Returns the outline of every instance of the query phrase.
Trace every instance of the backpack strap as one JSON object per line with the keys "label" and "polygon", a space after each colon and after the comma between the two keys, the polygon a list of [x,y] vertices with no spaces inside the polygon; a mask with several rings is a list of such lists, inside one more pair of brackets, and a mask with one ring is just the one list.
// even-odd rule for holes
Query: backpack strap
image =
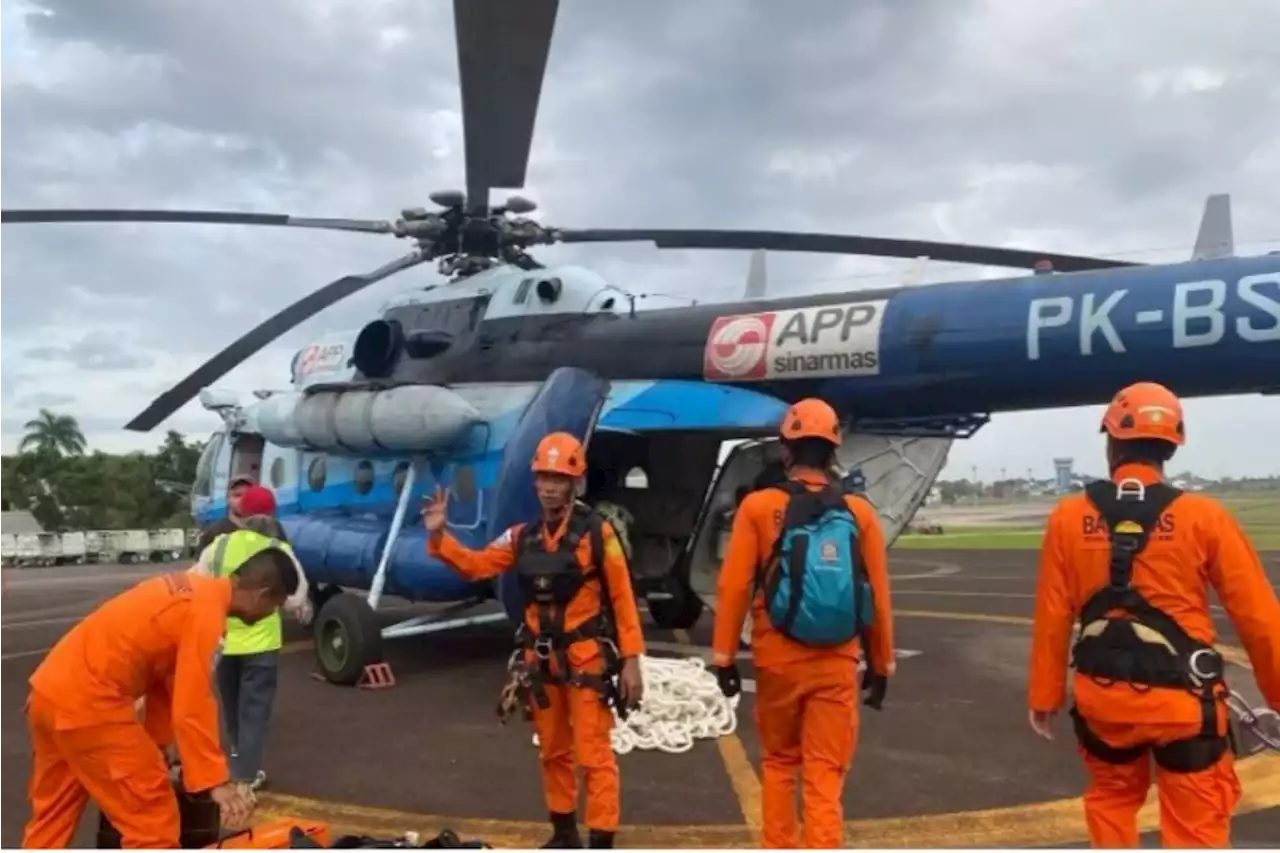
{"label": "backpack strap", "polygon": [[788,497],[783,516],[783,523],[769,555],[762,564],[757,567],[753,595],[763,584],[768,569],[780,559],[782,546],[788,530],[812,522],[831,509],[843,510],[852,516],[844,495],[838,487],[830,483],[821,490],[810,491],[802,481],[788,480],[765,488],[782,490]]}

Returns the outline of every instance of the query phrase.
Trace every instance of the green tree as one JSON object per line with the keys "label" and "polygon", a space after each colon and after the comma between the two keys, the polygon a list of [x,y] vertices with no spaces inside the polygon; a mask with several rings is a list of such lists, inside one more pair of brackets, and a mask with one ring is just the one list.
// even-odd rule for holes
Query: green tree
{"label": "green tree", "polygon": [[187,497],[203,446],[198,442],[188,443],[181,434],[171,430],[156,453],[109,454],[100,451],[86,452],[86,443],[75,418],[43,410],[28,426],[18,455],[3,457],[0,473],[0,498],[8,508],[30,511],[45,529],[150,529],[164,527],[185,527],[192,524]]}
{"label": "green tree", "polygon": [[36,418],[29,421],[24,425],[25,434],[19,446],[19,454],[34,451],[37,455],[50,457],[79,456],[85,453],[87,444],[83,434],[74,416],[56,414],[47,409],[42,408]]}

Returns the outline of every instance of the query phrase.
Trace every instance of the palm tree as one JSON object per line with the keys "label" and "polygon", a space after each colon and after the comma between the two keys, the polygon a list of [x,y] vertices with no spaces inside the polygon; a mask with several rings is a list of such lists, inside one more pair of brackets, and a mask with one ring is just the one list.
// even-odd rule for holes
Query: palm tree
{"label": "palm tree", "polygon": [[33,449],[37,455],[60,457],[64,455],[79,456],[85,453],[87,443],[75,417],[70,415],[59,415],[42,408],[36,418],[29,421],[24,425],[25,434],[19,446],[19,454]]}

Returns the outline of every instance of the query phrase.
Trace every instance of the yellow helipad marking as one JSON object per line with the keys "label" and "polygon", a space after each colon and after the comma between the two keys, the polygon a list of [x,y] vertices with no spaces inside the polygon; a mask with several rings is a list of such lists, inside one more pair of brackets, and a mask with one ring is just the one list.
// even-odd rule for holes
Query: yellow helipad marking
{"label": "yellow helipad marking", "polygon": [[[734,733],[716,739],[716,744],[723,763],[747,826],[751,829],[753,845],[759,846],[762,841],[760,834],[763,825],[762,784],[746,752],[745,747],[738,735]],[[679,652],[690,656],[701,656],[702,650],[694,644],[686,629],[677,629],[672,632],[680,647]]]}
{"label": "yellow helipad marking", "polygon": [[900,617],[927,618],[957,621],[972,621],[999,624],[1022,625],[1032,625],[1032,620],[1026,617],[976,613],[927,611],[919,610],[902,610],[895,608],[893,614],[895,618]]}
{"label": "yellow helipad marking", "polygon": [[[930,815],[852,820],[846,822],[846,845],[863,848],[979,847],[994,848],[1057,846],[1088,841],[1081,797],[1036,803]],[[291,817],[328,822],[336,832],[386,837],[414,830],[428,837],[448,827],[466,839],[481,839],[496,847],[531,848],[544,842],[550,829],[544,822],[451,817],[347,804],[267,792],[258,797],[263,817]],[[617,837],[623,846],[643,848],[735,848],[760,846],[762,787],[737,734],[717,739],[717,745],[742,811],[745,824],[623,825]],[[1236,813],[1244,814],[1280,807],[1280,756],[1260,754],[1237,762],[1236,767],[1244,792]],[[1027,626],[1033,622],[1026,617],[973,613],[895,610],[895,616]],[[1140,832],[1158,829],[1158,795],[1154,787],[1138,817]],[[1223,644],[1216,646],[1229,662],[1252,670],[1244,650]],[[702,654],[685,630],[672,632],[689,655]],[[311,648],[308,640],[285,645],[285,653]]]}
{"label": "yellow helipad marking", "polygon": [[[931,815],[846,821],[846,843],[853,846],[881,848],[966,847],[1000,848],[1061,845],[1087,841],[1081,798],[1069,798],[1041,803]],[[429,836],[449,827],[465,838],[478,838],[496,846],[530,848],[541,844],[550,832],[543,822],[458,818],[358,806],[269,793],[259,796],[260,812],[267,817],[291,817],[329,822],[337,832],[387,836],[415,830]],[[743,825],[708,824],[704,825],[623,825],[617,837],[624,846],[650,848],[715,848],[748,847],[758,844],[752,829]],[[1245,791],[1236,814],[1246,814],[1280,806],[1280,757],[1258,754],[1235,765]],[[1153,791],[1138,819],[1143,832],[1158,828],[1157,794]]]}

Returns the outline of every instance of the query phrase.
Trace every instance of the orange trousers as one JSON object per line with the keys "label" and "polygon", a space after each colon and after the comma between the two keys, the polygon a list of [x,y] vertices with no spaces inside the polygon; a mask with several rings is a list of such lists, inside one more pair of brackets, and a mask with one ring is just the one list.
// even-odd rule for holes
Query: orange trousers
{"label": "orange trousers", "polygon": [[[1229,748],[1214,765],[1197,772],[1181,774],[1155,766],[1155,778],[1159,799],[1161,845],[1167,848],[1230,848],[1230,819],[1243,792],[1234,768],[1234,757]],[[1083,798],[1086,821],[1092,846],[1098,848],[1135,848],[1139,846],[1138,813],[1146,801],[1151,782],[1153,760],[1149,753],[1129,764],[1117,765],[1101,761],[1078,747],[1090,779]],[[1164,744],[1195,734],[1197,727],[1106,723],[1088,721],[1089,728],[1107,743],[1118,748],[1125,748],[1144,743]]]}
{"label": "orange trousers", "polygon": [[837,848],[843,846],[843,788],[857,742],[859,718],[856,663],[847,657],[833,655],[776,667],[757,668],[755,712],[763,752],[762,771],[763,844],[764,848],[799,848],[800,834],[796,808],[797,776],[803,776],[803,841],[806,848]]}
{"label": "orange trousers", "polygon": [[40,849],[68,848],[91,797],[121,834],[124,848],[178,848],[181,828],[178,804],[162,752],[139,722],[59,730],[54,725],[55,708],[39,694],[32,694],[27,705],[28,725],[34,758],[28,791],[32,814],[24,829],[22,847]]}
{"label": "orange trousers", "polygon": [[533,706],[533,722],[538,735],[544,792],[548,811],[566,813],[576,811],[578,798],[577,767],[581,766],[585,775],[586,803],[585,823],[588,829],[615,832],[620,821],[620,776],[610,737],[613,724],[612,712],[602,701],[598,692],[589,688],[547,684],[545,688],[551,703],[546,710]]}

